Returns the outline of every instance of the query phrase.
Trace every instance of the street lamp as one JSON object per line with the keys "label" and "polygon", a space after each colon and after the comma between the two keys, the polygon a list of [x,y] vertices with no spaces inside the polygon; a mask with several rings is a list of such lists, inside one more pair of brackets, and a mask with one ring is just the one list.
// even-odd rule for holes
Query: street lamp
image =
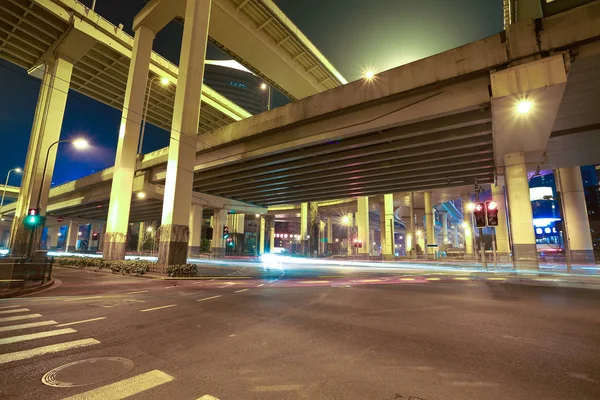
{"label": "street lamp", "polygon": [[2,210],[4,202],[6,190],[9,182],[9,179],[11,172],[19,173],[23,172],[21,168],[15,168],[8,171],[3,191],[2,197],[0,203],[0,211]]}
{"label": "street lamp", "polygon": [[374,71],[371,70],[367,70],[364,75],[364,78],[368,81],[372,81],[374,79],[375,75]]}
{"label": "street lamp", "polygon": [[137,195],[136,195],[138,199],[144,199],[146,198],[146,194],[143,192],[138,192]]}
{"label": "street lamp", "polygon": [[519,101],[516,106],[517,112],[520,114],[526,114],[530,112],[533,106],[532,102],[526,99],[522,99],[524,100]]}
{"label": "street lamp", "polygon": [[264,91],[268,91],[268,97],[267,106],[267,110],[271,110],[272,95],[272,91],[270,86],[263,82],[260,86],[260,90]]}
{"label": "street lamp", "polygon": [[40,187],[36,204],[37,208],[41,213],[41,198],[47,167],[48,160],[50,151],[52,147],[61,143],[70,143],[78,150],[84,150],[89,147],[89,143],[86,139],[82,138],[79,138],[71,140],[59,140],[54,142],[49,146],[46,154]]}
{"label": "street lamp", "polygon": [[152,84],[155,80],[160,79],[161,85],[164,87],[168,86],[170,82],[167,77],[161,77],[155,76],[150,80],[149,84],[146,100],[144,112],[139,145],[138,150],[138,154],[142,155],[142,149],[144,138],[149,102],[152,89]]}

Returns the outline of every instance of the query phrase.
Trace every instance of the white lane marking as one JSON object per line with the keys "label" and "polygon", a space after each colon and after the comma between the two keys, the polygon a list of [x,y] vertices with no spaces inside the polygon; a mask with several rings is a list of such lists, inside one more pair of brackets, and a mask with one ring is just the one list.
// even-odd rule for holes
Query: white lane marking
{"label": "white lane marking", "polygon": [[203,396],[196,400],[219,400],[218,398],[211,395],[207,395],[209,394]]}
{"label": "white lane marking", "polygon": [[39,314],[30,314],[28,315],[24,315],[8,317],[0,318],[0,322],[6,322],[19,320],[28,319],[38,318],[42,316]]}
{"label": "white lane marking", "polygon": [[64,351],[72,349],[84,347],[101,343],[99,341],[91,338],[79,340],[35,348],[27,350],[4,354],[0,355],[0,364],[4,364],[10,362],[27,359],[37,356]]}
{"label": "white lane marking", "polygon": [[235,293],[239,293],[244,292],[250,290],[248,289],[243,289],[235,291]]}
{"label": "white lane marking", "polygon": [[203,301],[209,300],[217,298],[222,297],[221,295],[215,295],[217,296],[213,296],[205,298],[204,298],[197,300],[198,302]]}
{"label": "white lane marking", "polygon": [[261,287],[264,286],[264,283],[262,284],[257,285],[257,287]]}
{"label": "white lane marking", "polygon": [[14,309],[10,310],[0,311],[0,314],[6,314],[15,313],[31,311],[27,308],[22,308],[20,309]]}
{"label": "white lane marking", "polygon": [[72,325],[79,324],[101,320],[106,319],[106,317],[99,317],[97,318],[83,320],[67,323],[57,325],[57,327],[71,326]]}
{"label": "white lane marking", "polygon": [[0,309],[7,309],[14,308],[23,307],[20,305],[9,305],[11,306],[6,306],[0,307]]}
{"label": "white lane marking", "polygon": [[252,389],[253,391],[264,392],[286,391],[296,391],[301,389],[303,385],[296,385],[293,384],[289,385],[283,385],[261,386],[256,386]]}
{"label": "white lane marking", "polygon": [[152,308],[141,310],[141,312],[145,312],[157,310],[168,308],[174,307],[178,305],[175,304],[170,305],[163,306]]}
{"label": "white lane marking", "polygon": [[8,331],[32,328],[57,324],[57,322],[55,321],[43,321],[41,322],[31,323],[16,325],[0,327],[0,332],[4,332]]}
{"label": "white lane marking", "polygon": [[37,333],[22,335],[4,338],[0,339],[0,345],[14,343],[42,338],[50,337],[55,336],[77,332],[76,330],[69,328],[64,329],[50,331],[40,332]]}
{"label": "white lane marking", "polygon": [[136,291],[125,293],[129,295],[130,294],[136,294],[145,293],[149,291],[150,290],[144,290],[140,291]]}
{"label": "white lane marking", "polygon": [[155,370],[126,379],[107,385],[64,399],[65,400],[117,400],[126,398],[174,380],[175,378],[159,370]]}
{"label": "white lane marking", "polygon": [[103,297],[101,296],[92,296],[90,297],[76,298],[65,300],[64,301],[64,302],[68,302],[84,300],[95,299]]}
{"label": "white lane marking", "polygon": [[128,299],[123,299],[123,301],[131,302],[140,303],[144,303],[147,302],[142,300]]}

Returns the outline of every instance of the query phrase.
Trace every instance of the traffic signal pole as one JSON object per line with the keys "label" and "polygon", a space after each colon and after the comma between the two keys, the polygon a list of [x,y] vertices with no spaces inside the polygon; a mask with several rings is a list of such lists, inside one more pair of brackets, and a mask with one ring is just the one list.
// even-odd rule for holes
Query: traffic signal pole
{"label": "traffic signal pole", "polygon": [[[483,269],[487,270],[487,261],[485,253],[485,247],[483,239],[483,228],[479,227],[478,230],[479,230],[480,248],[481,253],[482,267]],[[476,203],[479,203],[479,194],[480,188],[477,184],[476,187]],[[485,206],[484,209],[485,211]]]}

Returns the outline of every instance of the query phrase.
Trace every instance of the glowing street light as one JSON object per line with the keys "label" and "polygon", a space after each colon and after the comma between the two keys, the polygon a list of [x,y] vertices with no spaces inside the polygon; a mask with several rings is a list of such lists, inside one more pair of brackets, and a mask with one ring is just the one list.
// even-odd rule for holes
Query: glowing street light
{"label": "glowing street light", "polygon": [[371,70],[367,70],[364,74],[364,78],[369,81],[373,80],[375,76],[375,72]]}
{"label": "glowing street light", "polygon": [[168,86],[170,83],[169,79],[165,77],[161,78],[157,76],[154,76],[149,83],[144,112],[143,117],[143,121],[141,130],[140,139],[138,150],[138,154],[142,154],[142,149],[144,138],[145,129],[147,120],[147,116],[148,108],[150,97],[152,90],[152,83],[156,80],[160,79],[160,84],[164,87]]}
{"label": "glowing street light", "polygon": [[417,236],[420,237],[424,234],[423,233],[422,230],[417,230],[416,233]]}
{"label": "glowing street light", "polygon": [[152,227],[148,227],[146,230],[146,232],[151,233],[153,232],[153,228]]}
{"label": "glowing street light", "polygon": [[271,110],[272,94],[271,87],[265,83],[261,83],[260,88],[261,91],[268,91],[267,110]]}
{"label": "glowing street light", "polygon": [[342,224],[347,225],[350,223],[350,217],[348,215],[344,215],[342,218]]}
{"label": "glowing street light", "polygon": [[146,198],[146,194],[143,192],[138,192],[137,194],[137,198],[140,199],[144,199]]}
{"label": "glowing street light", "polygon": [[518,102],[516,108],[518,113],[521,114],[526,114],[530,112],[533,106],[532,102],[526,99],[525,99]]}
{"label": "glowing street light", "polygon": [[473,211],[475,210],[475,203],[468,203],[466,207],[467,207],[467,210],[472,212]]}

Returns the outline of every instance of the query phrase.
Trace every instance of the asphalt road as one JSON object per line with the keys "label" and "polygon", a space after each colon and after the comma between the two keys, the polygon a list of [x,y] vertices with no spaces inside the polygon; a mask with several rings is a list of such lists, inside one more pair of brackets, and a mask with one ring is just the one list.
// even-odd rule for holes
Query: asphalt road
{"label": "asphalt road", "polygon": [[[500,282],[443,281],[405,278],[400,275],[348,270],[328,271],[316,267],[310,271],[259,271],[244,267],[202,269],[205,280],[162,281],[67,269],[56,269],[57,287],[26,297],[0,301],[0,399],[122,398],[130,395],[134,399],[205,399],[396,399],[411,400],[456,399],[600,399],[600,291],[592,290],[506,285]],[[44,385],[41,378],[50,370],[74,362],[103,357],[126,358],[78,365],[53,375],[55,381],[83,386],[55,387]]]}

